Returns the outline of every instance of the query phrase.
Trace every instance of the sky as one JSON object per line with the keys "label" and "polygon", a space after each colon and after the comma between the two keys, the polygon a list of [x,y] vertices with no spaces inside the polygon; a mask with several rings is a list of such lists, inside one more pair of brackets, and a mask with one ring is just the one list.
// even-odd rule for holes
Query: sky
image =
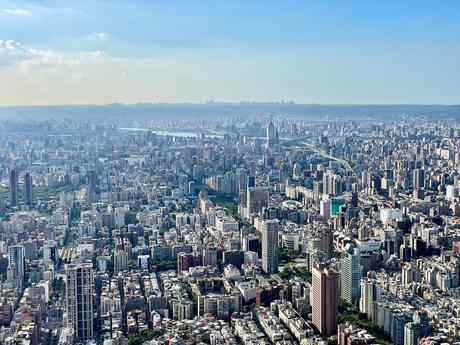
{"label": "sky", "polygon": [[273,1],[244,0],[212,1],[179,0],[121,1],[0,1],[0,106],[24,105],[186,102],[199,103],[211,100],[227,102],[252,101],[293,101],[299,103],[356,104],[460,104],[460,1],[363,0]]}

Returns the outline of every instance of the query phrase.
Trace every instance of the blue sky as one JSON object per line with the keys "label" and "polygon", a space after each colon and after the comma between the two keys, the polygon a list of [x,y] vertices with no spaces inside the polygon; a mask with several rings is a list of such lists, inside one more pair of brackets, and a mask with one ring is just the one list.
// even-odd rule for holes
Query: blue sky
{"label": "blue sky", "polygon": [[208,100],[235,101],[245,100],[262,101],[291,100],[301,103],[460,103],[460,1],[249,1],[115,1],[0,1],[0,105],[47,104],[89,104],[119,102],[204,102]]}

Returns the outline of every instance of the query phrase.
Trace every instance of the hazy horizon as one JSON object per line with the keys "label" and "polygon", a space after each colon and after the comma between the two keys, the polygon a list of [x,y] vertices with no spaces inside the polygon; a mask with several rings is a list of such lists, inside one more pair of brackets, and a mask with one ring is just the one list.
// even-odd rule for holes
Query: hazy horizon
{"label": "hazy horizon", "polygon": [[448,106],[460,106],[460,102],[456,103],[387,103],[326,103],[306,102],[304,103],[300,102],[276,100],[260,101],[216,101],[178,102],[146,102],[124,103],[120,102],[102,103],[79,103],[47,104],[1,104],[0,108],[22,108],[45,107],[84,107],[125,106],[144,106],[169,105],[173,106],[188,105],[196,106],[231,105],[287,105],[310,106]]}
{"label": "hazy horizon", "polygon": [[420,118],[436,120],[458,120],[460,116],[460,105],[411,105],[379,104],[372,105],[360,104],[310,104],[284,103],[197,103],[143,103],[127,105],[123,104],[89,105],[79,105],[29,106],[0,107],[0,119],[39,119],[43,120],[58,119],[105,119],[126,118],[147,120],[152,119],[160,120],[165,119],[175,120],[226,117],[262,118],[283,116],[287,115],[293,118],[301,118],[313,120],[330,119],[369,119],[380,120],[401,118]]}

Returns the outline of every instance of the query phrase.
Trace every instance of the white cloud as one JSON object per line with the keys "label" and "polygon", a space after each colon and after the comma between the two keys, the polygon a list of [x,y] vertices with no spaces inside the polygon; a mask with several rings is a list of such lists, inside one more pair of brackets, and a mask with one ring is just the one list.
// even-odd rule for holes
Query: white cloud
{"label": "white cloud", "polygon": [[93,60],[107,57],[106,52],[98,50],[94,51],[82,51],[76,57],[62,55],[51,50],[38,50],[24,46],[19,42],[12,40],[0,40],[0,65],[10,65],[19,64],[26,67],[29,66],[56,67],[65,65],[66,66],[74,66],[78,65],[85,60]]}
{"label": "white cloud", "polygon": [[32,66],[37,67],[49,67],[53,68],[62,65],[75,65],[79,63],[81,57],[74,59],[67,57],[50,50],[38,50],[24,46],[19,42],[12,40],[0,40],[0,66],[5,65],[18,65],[25,68]]}
{"label": "white cloud", "polygon": [[109,36],[110,35],[104,32],[94,32],[90,34],[86,37],[90,40],[98,41],[102,41],[106,40]]}
{"label": "white cloud", "polygon": [[13,40],[0,40],[0,65],[4,65],[26,60],[31,58],[39,53],[34,50],[26,48],[19,43]]}
{"label": "white cloud", "polygon": [[23,8],[16,8],[12,9],[3,9],[3,12],[10,15],[18,17],[23,17],[28,16],[32,13],[28,10]]}

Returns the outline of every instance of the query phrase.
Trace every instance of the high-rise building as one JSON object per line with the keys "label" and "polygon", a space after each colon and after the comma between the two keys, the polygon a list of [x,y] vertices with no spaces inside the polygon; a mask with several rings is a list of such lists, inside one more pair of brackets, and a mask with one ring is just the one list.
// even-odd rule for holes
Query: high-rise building
{"label": "high-rise building", "polygon": [[419,325],[414,322],[409,322],[405,324],[404,329],[404,345],[416,345],[420,342],[418,342],[420,335],[420,329]]}
{"label": "high-rise building", "polygon": [[380,300],[382,293],[382,288],[378,280],[367,278],[363,278],[360,283],[361,287],[361,295],[359,303],[359,308],[361,313],[367,314],[368,319],[372,319],[374,312],[374,302],[378,302]]}
{"label": "high-rise building", "polygon": [[118,272],[123,271],[128,269],[128,253],[123,250],[115,250],[113,254],[113,264],[114,272]]}
{"label": "high-rise building", "polygon": [[92,202],[96,200],[96,196],[97,190],[98,180],[96,172],[93,170],[89,170],[87,173],[87,179],[88,193],[89,201]]}
{"label": "high-rise building", "polygon": [[341,297],[349,303],[354,304],[357,302],[360,297],[360,282],[362,269],[361,266],[361,258],[359,250],[355,246],[347,246],[341,260]]}
{"label": "high-rise building", "polygon": [[338,274],[333,270],[324,265],[313,266],[312,273],[312,285],[311,294],[312,316],[312,321],[322,336],[330,336],[336,334],[338,323]]}
{"label": "high-rise building", "polygon": [[11,206],[17,206],[18,202],[18,174],[17,170],[13,169],[10,169],[9,176],[9,197]]}
{"label": "high-rise building", "polygon": [[173,315],[173,319],[176,320],[192,319],[193,311],[193,302],[189,300],[173,300],[172,303]]}
{"label": "high-rise building", "polygon": [[25,249],[23,245],[13,245],[8,247],[8,275],[9,280],[13,282],[14,286],[21,288],[23,287],[25,274]]}
{"label": "high-rise building", "polygon": [[66,280],[66,296],[67,318],[67,327],[72,328],[75,334],[75,338],[79,341],[89,340],[93,339],[93,289],[94,281],[92,267],[92,263],[78,263],[76,264],[69,264],[65,266]]}
{"label": "high-rise building", "polygon": [[264,271],[268,274],[274,274],[278,272],[278,220],[264,220],[262,224],[262,267]]}
{"label": "high-rise building", "polygon": [[201,254],[197,252],[189,253],[182,252],[177,255],[177,272],[180,273],[187,271],[192,267],[201,266],[202,264],[202,256]]}
{"label": "high-rise building", "polygon": [[269,148],[273,147],[276,143],[277,136],[275,127],[272,121],[268,121],[270,122],[267,125],[267,135],[266,133],[267,147]]}
{"label": "high-rise building", "polygon": [[25,198],[26,206],[27,204],[30,208],[33,204],[33,197],[32,186],[33,184],[32,179],[32,175],[28,172],[26,172],[24,176],[24,184],[25,194]]}
{"label": "high-rise building", "polygon": [[247,202],[248,214],[257,213],[261,212],[263,208],[268,206],[269,194],[269,190],[265,187],[248,187],[247,190]]}
{"label": "high-rise building", "polygon": [[237,193],[239,193],[241,191],[245,191],[247,187],[247,178],[248,178],[246,169],[242,168],[237,168],[235,173],[236,175],[236,183]]}
{"label": "high-rise building", "polygon": [[333,242],[333,233],[332,229],[328,227],[328,228],[323,229],[321,232],[321,249],[326,255],[327,259],[331,259],[334,253]]}
{"label": "high-rise building", "polygon": [[213,248],[208,248],[210,249],[203,249],[202,258],[203,262],[203,266],[217,266],[217,249]]}
{"label": "high-rise building", "polygon": [[328,197],[326,198],[322,198],[324,199],[320,200],[320,215],[323,219],[327,221],[330,217],[331,216],[330,211],[330,204],[331,202],[329,198]]}
{"label": "high-rise building", "polygon": [[424,170],[420,169],[414,169],[413,172],[413,185],[414,189],[421,189],[425,187],[425,174]]}
{"label": "high-rise building", "polygon": [[57,265],[59,258],[58,253],[57,242],[53,240],[46,240],[43,245],[43,260],[52,262]]}

